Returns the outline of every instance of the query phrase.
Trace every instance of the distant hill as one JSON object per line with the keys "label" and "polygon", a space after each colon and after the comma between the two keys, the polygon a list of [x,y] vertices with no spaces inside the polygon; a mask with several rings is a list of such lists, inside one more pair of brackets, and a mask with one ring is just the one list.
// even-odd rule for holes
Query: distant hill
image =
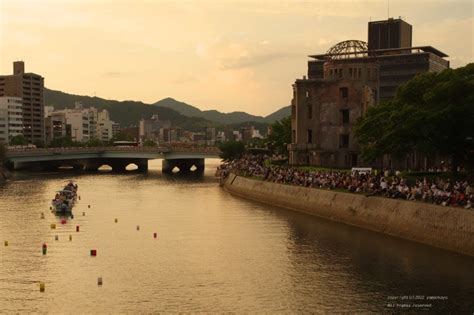
{"label": "distant hill", "polygon": [[86,107],[93,106],[99,109],[107,109],[112,120],[119,123],[123,126],[138,125],[139,120],[143,118],[148,118],[155,114],[159,115],[160,119],[165,120],[170,120],[174,126],[180,127],[186,130],[195,131],[202,131],[207,126],[213,125],[213,123],[203,118],[195,117],[187,117],[172,109],[163,107],[151,106],[142,102],[132,101],[123,101],[109,100],[97,97],[84,96],[71,94],[44,88],[45,105],[52,106],[56,109],[73,108],[76,101],[80,101]]}
{"label": "distant hill", "polygon": [[252,115],[245,112],[238,112],[224,113],[214,110],[210,110],[202,111],[196,107],[176,100],[172,98],[165,98],[151,105],[142,102],[134,101],[123,101],[109,100],[98,97],[76,95],[44,88],[45,101],[45,105],[52,106],[56,109],[73,108],[76,101],[80,101],[86,107],[93,106],[100,109],[106,109],[110,112],[111,119],[119,123],[123,126],[137,125],[141,118],[148,118],[157,113],[162,120],[170,120],[174,126],[182,127],[183,129],[193,131],[200,131],[207,126],[214,126],[220,128],[225,125],[237,126],[252,122],[254,125],[258,125],[260,130],[264,131],[266,125],[290,115],[290,106],[286,106],[275,112],[265,117]]}
{"label": "distant hill", "polygon": [[265,122],[270,123],[272,123],[278,120],[280,120],[287,117],[291,115],[291,105],[290,105],[283,107],[275,112],[265,117]]}
{"label": "distant hill", "polygon": [[237,124],[250,121],[255,122],[268,123],[272,123],[277,120],[279,120],[291,114],[291,107],[289,106],[284,107],[277,111],[265,117],[252,115],[245,112],[239,112],[241,111],[227,113],[223,113],[216,110],[208,110],[202,111],[196,107],[183,102],[178,101],[172,98],[166,98],[153,104],[156,106],[169,108],[175,110],[184,115],[190,117],[201,117],[220,124]]}

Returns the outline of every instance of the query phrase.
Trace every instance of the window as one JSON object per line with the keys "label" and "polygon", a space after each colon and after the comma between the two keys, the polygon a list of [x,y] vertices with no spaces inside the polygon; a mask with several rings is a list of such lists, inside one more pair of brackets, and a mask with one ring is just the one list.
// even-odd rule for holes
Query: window
{"label": "window", "polygon": [[307,132],[307,143],[311,144],[312,142],[312,129],[308,129]]}
{"label": "window", "polygon": [[340,90],[340,97],[343,98],[347,98],[348,96],[348,88],[346,87],[341,87]]}
{"label": "window", "polygon": [[358,78],[361,78],[362,70],[361,68],[358,68]]}
{"label": "window", "polygon": [[342,78],[343,74],[343,69],[338,69],[338,77],[341,78]]}
{"label": "window", "polygon": [[306,91],[306,98],[309,98],[310,96],[310,95],[309,91]]}
{"label": "window", "polygon": [[312,105],[310,104],[308,105],[307,106],[307,115],[308,119],[312,119]]}
{"label": "window", "polygon": [[344,124],[348,124],[349,122],[349,117],[350,117],[349,113],[349,109],[342,109],[341,111],[340,109],[342,123]]}
{"label": "window", "polygon": [[349,146],[349,135],[347,134],[340,134],[340,143],[339,147],[342,148],[348,148]]}
{"label": "window", "polygon": [[351,68],[349,68],[349,77],[352,78],[353,74],[353,69]]}

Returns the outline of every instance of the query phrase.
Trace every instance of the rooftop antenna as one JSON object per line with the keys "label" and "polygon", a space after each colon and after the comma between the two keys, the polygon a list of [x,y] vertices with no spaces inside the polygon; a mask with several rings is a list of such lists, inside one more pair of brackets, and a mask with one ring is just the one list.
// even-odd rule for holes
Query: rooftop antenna
{"label": "rooftop antenna", "polygon": [[390,0],[387,0],[387,13],[388,15],[387,17],[389,20],[390,16],[389,12],[390,10]]}

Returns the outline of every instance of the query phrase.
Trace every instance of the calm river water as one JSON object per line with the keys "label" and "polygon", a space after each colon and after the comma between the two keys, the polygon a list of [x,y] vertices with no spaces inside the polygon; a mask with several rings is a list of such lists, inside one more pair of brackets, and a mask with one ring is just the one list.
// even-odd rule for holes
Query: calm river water
{"label": "calm river water", "polygon": [[[218,160],[208,160],[204,177],[165,176],[160,171],[160,161],[151,161],[149,174],[113,174],[106,172],[95,174],[78,174],[73,172],[16,174],[14,179],[0,189],[0,313],[101,313],[210,312],[281,313],[323,312],[378,313],[419,310],[412,304],[430,304],[429,313],[474,313],[474,259],[327,221],[306,215],[234,197],[222,190],[213,176]],[[81,200],[74,210],[75,217],[64,224],[49,211],[50,201],[56,191],[71,177],[78,183]],[[41,255],[42,242],[48,243],[48,255]],[[412,295],[424,296],[426,300],[411,300]],[[39,291],[39,282],[45,282],[45,293]],[[97,249],[97,257],[90,257],[90,249]],[[427,301],[428,296],[437,296],[442,300]],[[97,277],[103,277],[103,286],[97,286]],[[56,223],[56,230],[50,228],[51,223]]]}

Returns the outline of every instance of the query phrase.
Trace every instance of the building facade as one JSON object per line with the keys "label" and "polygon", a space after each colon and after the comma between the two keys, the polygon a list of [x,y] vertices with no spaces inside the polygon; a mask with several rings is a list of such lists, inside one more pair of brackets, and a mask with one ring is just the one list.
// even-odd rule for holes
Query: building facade
{"label": "building facade", "polygon": [[46,142],[49,143],[54,139],[68,137],[72,139],[71,125],[67,123],[66,113],[62,112],[57,112],[51,111],[45,119],[45,124]]}
{"label": "building facade", "polygon": [[216,129],[213,127],[207,127],[204,129],[205,139],[206,145],[213,146],[215,145],[216,141]]}
{"label": "building facade", "polygon": [[22,110],[23,132],[24,136],[30,143],[39,142],[44,142],[45,138],[44,117],[44,98],[43,94],[44,86],[44,78],[40,75],[33,73],[25,73],[25,66],[23,61],[15,61],[13,64],[13,75],[0,75],[0,96],[7,96],[18,97],[22,99]]}
{"label": "building facade", "polygon": [[111,140],[114,134],[114,122],[110,120],[108,110],[98,110],[94,107],[84,108],[81,103],[76,102],[74,109],[52,110],[45,120],[46,130],[46,138],[48,143],[52,141],[53,139],[63,137],[70,137],[73,141],[82,142],[86,142],[90,140],[95,139],[102,141],[107,141]]}
{"label": "building facade", "polygon": [[443,70],[449,67],[449,62],[444,59],[447,55],[430,46],[411,47],[412,26],[400,19],[388,19],[387,21],[369,22],[369,42],[354,40],[344,41],[334,46],[325,54],[309,56],[314,59],[308,62],[308,78],[298,79],[293,85],[292,114],[292,143],[288,146],[290,163],[294,165],[309,165],[345,168],[363,165],[354,131],[357,120],[364,115],[369,107],[377,104],[382,100],[394,97],[398,87],[420,73]]}
{"label": "building facade", "polygon": [[0,99],[0,143],[8,144],[11,138],[23,134],[22,103],[22,99],[18,97],[14,97],[2,96]]}
{"label": "building facade", "polygon": [[156,142],[164,141],[169,142],[168,139],[173,138],[170,134],[171,125],[170,121],[165,121],[159,120],[159,115],[154,115],[149,119],[141,119],[139,123],[139,138],[142,143],[146,140],[150,140]]}

